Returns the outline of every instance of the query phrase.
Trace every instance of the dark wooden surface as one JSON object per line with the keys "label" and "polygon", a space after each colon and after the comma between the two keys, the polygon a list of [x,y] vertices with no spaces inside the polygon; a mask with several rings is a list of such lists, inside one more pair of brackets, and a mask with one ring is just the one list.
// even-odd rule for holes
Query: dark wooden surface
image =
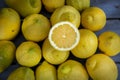
{"label": "dark wooden surface", "polygon": [[[120,36],[120,0],[91,0],[91,6],[95,6],[99,7],[105,11],[107,18],[107,22],[104,28],[104,29],[101,30],[97,32],[96,33],[98,37],[102,31],[103,32],[109,30],[113,31],[119,34]],[[17,61],[14,61],[11,66],[4,71],[4,72],[0,74],[0,80],[6,80],[8,76],[12,71],[18,67],[20,66],[15,62]],[[120,80],[120,54],[117,55],[111,58],[116,62],[118,68],[119,74],[118,79],[116,80]],[[24,38],[21,34],[20,32],[17,37],[13,41],[16,45],[17,46],[22,42],[26,40]],[[7,7],[4,1],[5,0],[0,0],[0,8]],[[39,13],[41,13],[48,17],[49,19],[50,15],[50,14],[44,10],[43,10]],[[70,58],[75,58],[77,61],[78,59],[74,57],[71,55]],[[82,61],[81,59],[80,61]]]}

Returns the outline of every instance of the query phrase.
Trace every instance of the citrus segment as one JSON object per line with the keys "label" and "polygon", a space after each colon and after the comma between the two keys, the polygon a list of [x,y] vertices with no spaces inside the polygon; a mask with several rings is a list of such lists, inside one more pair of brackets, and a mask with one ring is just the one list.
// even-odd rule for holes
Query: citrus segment
{"label": "citrus segment", "polygon": [[49,40],[51,45],[56,49],[62,51],[67,51],[73,49],[78,43],[80,39],[80,37],[78,29],[71,23],[66,21],[67,22],[60,22],[54,25],[51,29],[49,33],[49,39],[48,37]]}

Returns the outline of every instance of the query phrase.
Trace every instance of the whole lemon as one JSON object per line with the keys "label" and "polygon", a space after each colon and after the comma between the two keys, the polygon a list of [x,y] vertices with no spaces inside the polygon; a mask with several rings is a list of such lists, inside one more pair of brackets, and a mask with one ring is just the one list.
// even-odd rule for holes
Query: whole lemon
{"label": "whole lemon", "polygon": [[81,17],[81,23],[83,27],[91,30],[92,31],[98,31],[104,28],[104,27],[106,23],[106,15],[104,11],[100,8],[96,7],[90,7],[86,9],[82,12]]}
{"label": "whole lemon", "polygon": [[60,64],[67,60],[69,56],[70,52],[68,51],[61,51],[57,50],[51,46],[51,45],[48,39],[47,39],[43,42],[42,49],[42,53],[45,60],[52,64],[56,64],[54,65]]}
{"label": "whole lemon", "polygon": [[0,74],[2,72],[7,68],[8,68],[13,61],[15,57],[15,52],[16,48],[14,43],[10,41],[8,41],[2,40],[4,41],[0,41]]}
{"label": "whole lemon", "polygon": [[7,79],[8,80],[35,80],[34,72],[31,68],[27,67],[19,67],[12,72],[10,74]]}
{"label": "whole lemon", "polygon": [[105,53],[106,54],[110,56],[114,56],[120,53],[120,38],[118,34],[112,31],[106,31],[100,34],[98,39],[99,41],[99,49]]}
{"label": "whole lemon", "polygon": [[22,31],[23,35],[27,41],[28,40],[38,42],[44,40],[48,35],[50,28],[50,23],[48,19],[46,19],[48,18],[41,14],[33,14],[31,15],[30,15],[25,18],[24,19],[22,25]]}
{"label": "whole lemon", "polygon": [[91,57],[87,59],[86,63],[86,67],[89,74],[93,80],[117,80],[118,75],[118,71],[117,66],[113,60],[108,56],[104,54],[96,54]]}
{"label": "whole lemon", "polygon": [[57,72],[58,76],[58,80],[88,80],[88,76],[87,71],[86,71],[84,66],[79,62],[74,60],[67,60],[67,61],[63,63],[60,65],[59,66]]}
{"label": "whole lemon", "polygon": [[90,7],[90,0],[66,0],[66,4],[74,7],[75,8],[79,11],[83,11],[85,9]]}
{"label": "whole lemon", "polygon": [[36,80],[57,80],[57,77],[56,70],[55,66],[54,66],[50,64],[46,61],[43,61],[41,65],[39,65],[36,69]]}
{"label": "whole lemon", "polygon": [[25,41],[27,42],[23,42],[17,47],[16,54],[16,58],[18,63],[23,66],[32,67],[37,65],[40,61],[42,57],[41,54],[41,50],[40,46],[36,43],[31,41]]}
{"label": "whole lemon", "polygon": [[20,29],[20,16],[19,15],[14,9],[10,8],[4,8],[0,9],[0,40],[11,40],[16,37]]}
{"label": "whole lemon", "polygon": [[23,17],[25,17],[32,14],[39,13],[40,12],[42,8],[42,4],[41,0],[5,0],[6,4],[10,7],[14,9]]}
{"label": "whole lemon", "polygon": [[51,27],[48,37],[49,41],[52,46],[53,47],[57,50],[62,51],[69,51],[75,47],[76,47],[76,46],[79,42],[80,38],[80,34],[78,28],[71,23],[67,21],[64,21],[56,23],[53,27],[52,25],[52,29]]}
{"label": "whole lemon", "polygon": [[77,46],[71,50],[72,54],[77,57],[80,58],[87,58],[93,55],[93,53],[94,55],[96,51],[98,46],[98,39],[95,33],[87,29],[79,29],[80,34],[80,38],[79,42]]}
{"label": "whole lemon", "polygon": [[64,21],[68,21],[75,25],[77,28],[80,26],[80,22],[81,18],[80,14],[78,10],[71,6],[65,5],[67,6],[63,6],[61,7],[56,9],[52,14],[50,18],[50,19],[52,26],[59,22]]}
{"label": "whole lemon", "polygon": [[45,8],[48,12],[54,12],[54,10],[65,5],[65,0],[42,0],[42,2]]}

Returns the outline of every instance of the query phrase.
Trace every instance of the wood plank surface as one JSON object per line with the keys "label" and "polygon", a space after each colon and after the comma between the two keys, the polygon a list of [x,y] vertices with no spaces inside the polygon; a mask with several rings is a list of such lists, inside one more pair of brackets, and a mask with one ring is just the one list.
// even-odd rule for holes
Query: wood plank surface
{"label": "wood plank surface", "polygon": [[[119,34],[120,36],[120,0],[91,0],[91,6],[95,6],[99,7],[105,11],[107,18],[107,22],[104,28],[101,30],[97,32],[95,32],[98,37],[101,33],[106,31],[109,30],[113,31]],[[15,62],[17,61],[14,61],[13,64],[14,65],[12,65],[1,74],[0,75],[0,80],[6,80],[8,75],[15,69],[20,66]],[[120,54],[117,55],[113,57],[111,57],[116,63],[118,68],[119,74],[118,79],[116,80],[120,80]],[[24,37],[21,35],[21,31],[16,38],[14,39],[16,40],[13,40],[17,47],[21,42],[25,41]],[[7,7],[7,6],[4,1],[5,0],[0,0],[0,8]],[[51,14],[47,12],[43,9],[42,10],[40,13],[43,14],[49,18]],[[71,56],[70,56],[70,58],[76,58]],[[78,60],[77,57],[76,60]]]}
{"label": "wood plank surface", "polygon": [[120,0],[90,0],[91,2],[91,6],[96,6],[102,8],[105,12],[107,16],[107,18],[119,18],[120,20]]}

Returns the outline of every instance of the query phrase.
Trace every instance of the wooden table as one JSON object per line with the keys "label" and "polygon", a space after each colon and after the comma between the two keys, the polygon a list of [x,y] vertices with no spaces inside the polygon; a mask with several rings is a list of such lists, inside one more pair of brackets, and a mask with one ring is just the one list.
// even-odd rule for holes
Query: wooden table
{"label": "wooden table", "polygon": [[[107,18],[107,22],[105,27],[103,27],[105,28],[101,30],[97,32],[96,31],[97,36],[102,32],[109,30],[113,31],[119,34],[120,36],[120,0],[91,0],[91,6],[95,6],[99,7],[105,11]],[[8,76],[10,73],[11,72],[18,67],[19,67],[19,64],[15,61],[13,61],[12,65],[8,68],[2,73],[0,75],[0,80],[6,80]],[[118,79],[116,80],[120,80],[120,54],[117,55],[111,58],[116,62],[118,68],[119,74]],[[16,45],[17,46],[22,42],[26,40],[24,38],[21,34],[21,31],[15,39],[14,42]],[[0,0],[0,8],[5,7],[7,7],[4,1],[5,0]],[[40,13],[41,13],[48,17],[49,19],[50,15],[50,14],[43,9]],[[70,56],[70,58],[74,58],[74,59],[78,60],[78,59],[74,57],[72,56]],[[82,60],[79,59],[81,62]],[[84,61],[83,62],[84,64]]]}

